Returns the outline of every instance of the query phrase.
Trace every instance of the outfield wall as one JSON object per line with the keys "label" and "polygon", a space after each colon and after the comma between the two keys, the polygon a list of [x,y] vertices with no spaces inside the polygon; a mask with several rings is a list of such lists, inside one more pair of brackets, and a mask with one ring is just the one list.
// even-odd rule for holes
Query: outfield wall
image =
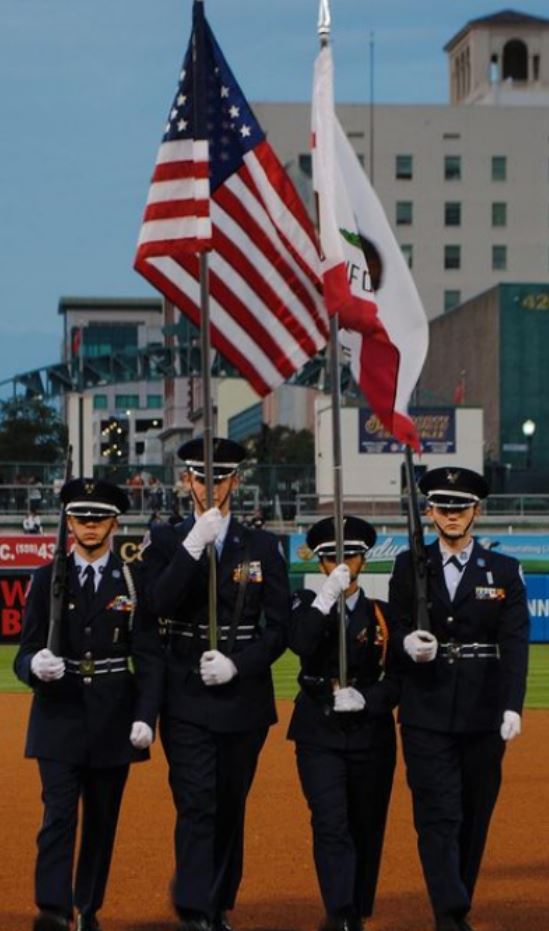
{"label": "outfield wall", "polygon": [[[29,584],[35,569],[51,561],[56,539],[54,535],[0,534],[0,642],[15,643],[19,641],[23,611]],[[501,534],[489,533],[479,538],[479,542],[486,548],[515,557],[520,561],[525,575],[529,608],[532,621],[531,642],[549,642],[549,534]],[[395,556],[409,546],[406,534],[379,534],[376,544],[368,555],[367,569],[363,576],[363,586],[370,597],[386,599],[390,576]],[[322,580],[317,561],[305,544],[305,533],[294,533],[283,538],[288,561],[292,591],[305,586],[317,590]],[[141,534],[117,534],[114,539],[114,550],[128,563],[140,560]],[[427,533],[426,543],[435,538]]]}

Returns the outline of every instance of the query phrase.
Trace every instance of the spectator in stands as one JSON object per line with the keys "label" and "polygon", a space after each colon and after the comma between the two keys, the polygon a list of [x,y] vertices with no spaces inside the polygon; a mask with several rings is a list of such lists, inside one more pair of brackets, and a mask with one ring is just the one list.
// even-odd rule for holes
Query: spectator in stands
{"label": "spectator in stands", "polygon": [[24,518],[22,523],[23,531],[28,534],[40,534],[43,532],[40,517],[32,508]]}

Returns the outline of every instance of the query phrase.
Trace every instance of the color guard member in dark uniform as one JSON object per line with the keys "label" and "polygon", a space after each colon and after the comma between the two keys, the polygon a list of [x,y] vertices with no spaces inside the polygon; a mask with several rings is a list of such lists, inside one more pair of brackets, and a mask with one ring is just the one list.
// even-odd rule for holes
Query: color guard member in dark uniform
{"label": "color guard member in dark uniform", "polygon": [[[96,915],[102,905],[108,876],[121,800],[130,763],[148,758],[161,697],[163,674],[163,656],[155,618],[147,614],[133,574],[109,548],[120,514],[128,509],[127,495],[109,482],[77,479],[66,483],[60,492],[75,545],[68,561],[68,580],[60,633],[60,657],[47,650],[52,565],[36,570],[26,605],[21,642],[14,666],[17,676],[34,689],[25,754],[38,759],[45,816],[37,839],[38,851],[35,875],[35,899],[40,911],[34,922],[34,931],[62,931],[68,929],[75,905],[78,911],[77,931],[99,931]],[[73,867],[79,800],[82,804],[81,838],[73,890]]]}
{"label": "color guard member in dark uniform", "polygon": [[487,496],[488,488],[483,476],[464,468],[438,468],[425,473],[418,486],[427,497],[427,512],[439,539],[428,547],[431,633],[412,630],[413,582],[409,552],[397,556],[390,585],[390,603],[398,628],[395,639],[406,661],[399,715],[408,780],[412,793],[419,852],[438,931],[472,931],[467,917],[501,780],[501,763],[506,742],[520,734],[527,670],[529,623],[525,586],[517,560],[481,547],[472,536],[473,523],[479,512],[479,502]]}
{"label": "color guard member in dark uniform", "polygon": [[[357,582],[367,552],[377,540],[374,528],[365,521],[349,515],[344,522],[344,564],[337,566],[334,521],[330,517],[317,522],[307,534],[307,545],[319,557],[321,570],[327,576],[318,594],[305,589],[294,596],[289,643],[301,659],[300,688],[287,736],[296,742],[296,757],[301,784],[311,812],[314,856],[320,889],[327,915],[323,928],[330,931],[360,931],[362,919],[372,915],[396,757],[395,729],[392,710],[398,701],[399,680],[389,655],[389,630],[386,604],[368,599]],[[337,604],[341,592],[345,592],[347,633],[348,687],[338,687],[339,652],[339,616]]]}
{"label": "color guard member in dark uniform", "polygon": [[[152,526],[149,543],[143,554],[149,605],[163,620],[167,650],[167,690],[161,717],[161,734],[169,766],[171,788],[177,813],[175,839],[176,871],[172,895],[182,931],[221,931],[229,927],[224,913],[233,908],[242,875],[245,803],[269,726],[276,721],[271,665],[286,647],[290,602],[286,565],[278,540],[269,532],[242,527],[230,514],[231,494],[238,483],[237,470],[246,453],[240,445],[224,439],[214,439],[214,507],[207,509],[203,441],[199,438],[182,445],[178,453],[186,465],[186,480],[195,512],[178,526]],[[209,649],[208,628],[209,564],[205,549],[214,542],[218,555],[216,578],[218,637],[218,649]]]}

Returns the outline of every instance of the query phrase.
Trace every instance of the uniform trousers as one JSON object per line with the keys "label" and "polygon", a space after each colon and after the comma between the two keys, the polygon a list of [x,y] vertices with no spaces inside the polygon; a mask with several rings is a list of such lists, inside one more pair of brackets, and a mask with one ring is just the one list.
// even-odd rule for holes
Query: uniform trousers
{"label": "uniform trousers", "polygon": [[[68,918],[72,916],[73,904],[84,915],[92,915],[102,907],[112,855],[122,796],[130,765],[95,768],[41,758],[38,762],[42,786],[42,798],[44,805],[44,819],[37,838],[38,851],[35,874],[35,897],[38,908],[58,910]],[[73,865],[77,830],[78,806],[82,798],[82,827],[73,894]]]}
{"label": "uniform trousers", "polygon": [[498,732],[444,733],[403,725],[401,731],[407,778],[413,797],[414,820],[418,838],[418,848],[426,883],[434,912],[437,917],[466,914],[470,907],[486,841],[490,821],[501,783],[501,765],[505,745]]}
{"label": "uniform trousers", "polygon": [[381,746],[352,749],[335,749],[296,742],[296,758],[301,785],[311,813],[314,859],[320,889],[326,912],[333,915],[350,910],[358,916],[367,917],[372,913],[379,871],[388,806],[391,793],[396,753],[394,732],[391,728],[386,743]]}
{"label": "uniform trousers", "polygon": [[245,803],[256,770],[258,757],[267,735],[268,727],[263,727],[250,731],[225,733],[213,732],[197,724],[170,717],[161,722],[161,735],[169,767],[169,780],[176,811],[175,845],[176,873],[173,889],[174,905],[179,913],[198,912],[213,920],[217,914],[234,907],[243,869]]}

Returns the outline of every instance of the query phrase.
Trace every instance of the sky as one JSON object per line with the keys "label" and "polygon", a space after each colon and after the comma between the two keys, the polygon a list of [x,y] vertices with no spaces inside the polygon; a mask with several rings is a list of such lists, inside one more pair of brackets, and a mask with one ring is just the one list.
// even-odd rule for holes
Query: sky
{"label": "sky", "polygon": [[[193,0],[2,0],[0,18],[0,355],[0,384],[17,374],[59,361],[62,328],[58,308],[60,296],[149,297],[156,292],[131,268],[149,181],[190,32]],[[331,37],[335,66],[335,98],[340,102],[370,101],[370,44],[373,36],[373,96],[377,103],[446,103],[448,98],[445,45],[469,20],[509,8],[492,0],[462,0],[457,4],[434,0],[331,0],[332,28]],[[205,0],[206,15],[229,64],[249,101],[310,101],[314,58],[318,49],[317,30],[318,0]],[[549,17],[547,0],[511,0],[513,10]]]}

